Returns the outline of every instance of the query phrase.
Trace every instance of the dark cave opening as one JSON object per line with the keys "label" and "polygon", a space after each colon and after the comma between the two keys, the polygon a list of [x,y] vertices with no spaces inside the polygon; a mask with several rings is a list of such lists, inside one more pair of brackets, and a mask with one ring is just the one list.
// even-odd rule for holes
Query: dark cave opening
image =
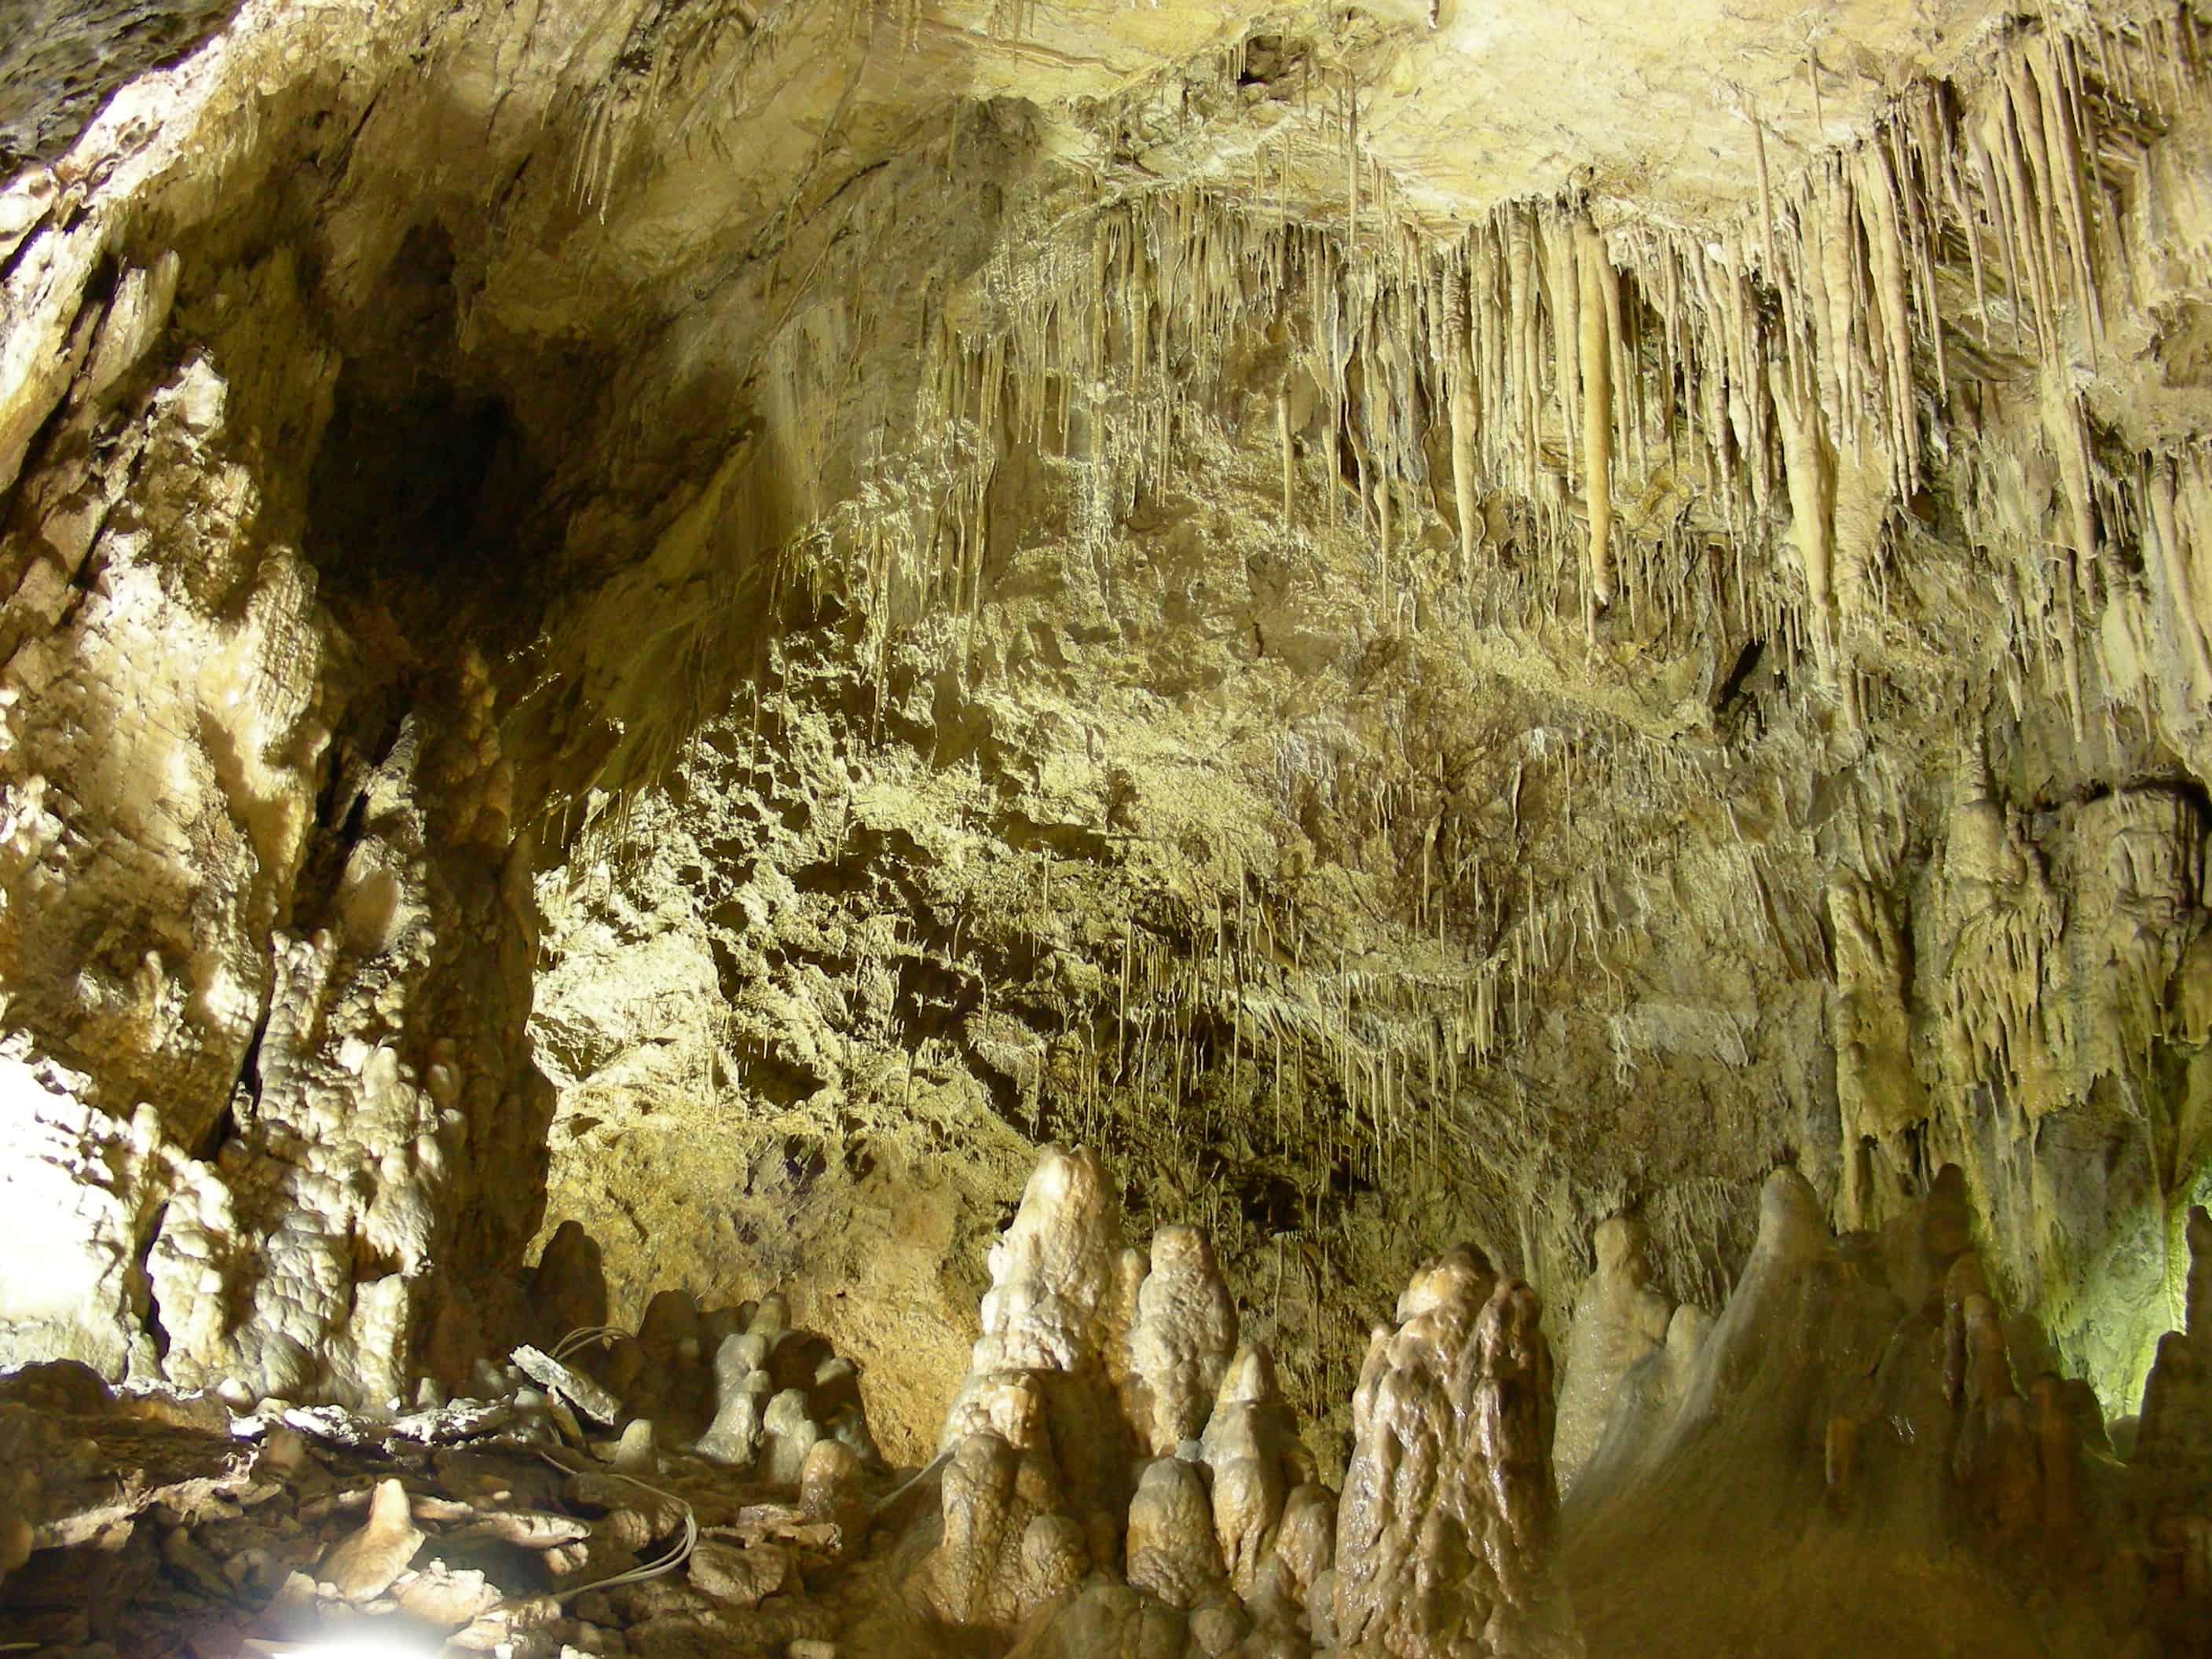
{"label": "dark cave opening", "polygon": [[355,358],[341,371],[333,413],[311,477],[307,547],[318,567],[339,592],[384,599],[403,611],[434,598],[443,604],[489,586],[513,591],[520,571],[511,540],[544,481],[505,401],[495,394],[476,394],[434,375],[395,386],[388,372]]}
{"label": "dark cave opening", "polygon": [[375,337],[352,340],[334,391],[332,410],[310,474],[306,547],[335,604],[382,604],[406,633],[523,624],[548,522],[537,508],[547,494],[550,470],[532,441],[513,402],[498,388],[479,383],[459,350],[454,249],[443,229],[421,226],[410,234],[386,272],[374,307]]}

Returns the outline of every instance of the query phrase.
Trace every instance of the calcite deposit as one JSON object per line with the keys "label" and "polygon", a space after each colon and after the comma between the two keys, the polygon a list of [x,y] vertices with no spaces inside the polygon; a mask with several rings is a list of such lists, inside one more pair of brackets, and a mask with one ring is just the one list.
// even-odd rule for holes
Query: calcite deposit
{"label": "calcite deposit", "polygon": [[[210,1395],[113,1391],[80,1362],[43,1362],[0,1381],[0,1474],[21,1514],[0,1582],[0,1612],[41,1647],[92,1655],[386,1638],[521,1656],[673,1654],[1156,1656],[1160,1659],[1711,1652],[2188,1653],[2212,1630],[2204,1545],[2205,1298],[2212,1222],[2194,1212],[2191,1321],[2161,1344],[2132,1455],[2118,1457],[2087,1386],[2037,1368],[2036,1335],[1993,1298],[1970,1237],[1976,1224],[1952,1168],[1928,1199],[1882,1231],[1832,1235],[1808,1182],[1785,1169],[1765,1185],[1759,1231],[1741,1281],[1717,1320],[1683,1320],[1617,1375],[1601,1438],[1564,1506],[1558,1495],[1554,1370],[1535,1293],[1463,1246],[1419,1268],[1373,1337],[1357,1389],[1343,1495],[1318,1480],[1264,1346],[1241,1346],[1192,1440],[1164,1455],[1080,1419],[1066,1370],[990,1370],[1006,1350],[981,1345],[939,1456],[918,1471],[892,1468],[816,1426],[794,1476],[769,1446],[748,1467],[709,1436],[689,1447],[636,1434],[638,1384],[597,1420],[580,1407],[607,1386],[529,1346],[466,1397],[394,1417],[265,1401],[237,1416]],[[990,1307],[1036,1306],[1071,1287],[1038,1267],[1126,1259],[1096,1158],[1048,1148],[998,1261]],[[1203,1238],[1179,1226],[1154,1260],[1203,1260]],[[770,1322],[752,1309],[722,1346],[750,1354]],[[741,1322],[720,1309],[696,1316],[702,1328]]]}
{"label": "calcite deposit", "polygon": [[1534,1295],[1524,1283],[1498,1277],[1478,1254],[1462,1248],[1419,1270],[1399,1301],[1394,1326],[1376,1327],[1353,1401],[1354,1445],[1340,1508],[1330,1627],[1348,1651],[1419,1655],[1580,1655],[1583,1647],[1553,1560],[1559,1505],[1553,1463],[1554,1376]]}
{"label": "calcite deposit", "polygon": [[1557,1404],[1556,1462],[1563,1487],[1594,1451],[1609,1419],[1620,1381],[1626,1373],[1669,1339],[1675,1312],[1650,1285],[1647,1235],[1636,1217],[1614,1217],[1600,1224],[1594,1237],[1597,1270],[1585,1281],[1575,1304],[1565,1349],[1565,1365]]}
{"label": "calcite deposit", "polygon": [[2194,0],[1687,0],[1667,6],[1458,0],[26,0],[0,27],[0,1600],[18,1639],[93,1659],[222,1650],[392,1618],[470,1650],[947,1654],[2160,1653],[2212,1644],[2206,1205],[2212,1202],[2212,48]]}

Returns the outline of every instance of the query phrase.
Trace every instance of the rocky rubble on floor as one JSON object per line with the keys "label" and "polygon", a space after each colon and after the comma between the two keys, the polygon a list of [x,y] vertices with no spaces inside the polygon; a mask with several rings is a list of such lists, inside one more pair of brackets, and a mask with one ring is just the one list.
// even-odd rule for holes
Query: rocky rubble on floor
{"label": "rocky rubble on floor", "polygon": [[[809,1589],[864,1543],[873,1504],[892,1479],[870,1446],[852,1367],[811,1334],[787,1328],[780,1299],[702,1314],[688,1296],[658,1298],[637,1336],[595,1327],[548,1352],[526,1345],[506,1368],[479,1365],[475,1396],[443,1402],[427,1387],[416,1411],[376,1414],[270,1401],[236,1418],[213,1394],[115,1393],[88,1368],[67,1361],[31,1365],[0,1382],[0,1648],[115,1659],[175,1653],[205,1659],[370,1638],[422,1651],[619,1656],[633,1652],[823,1653],[838,1619]],[[762,1437],[745,1456],[690,1449],[715,1395],[716,1368],[698,1356],[706,1340],[750,1362],[720,1372],[775,1382]]]}

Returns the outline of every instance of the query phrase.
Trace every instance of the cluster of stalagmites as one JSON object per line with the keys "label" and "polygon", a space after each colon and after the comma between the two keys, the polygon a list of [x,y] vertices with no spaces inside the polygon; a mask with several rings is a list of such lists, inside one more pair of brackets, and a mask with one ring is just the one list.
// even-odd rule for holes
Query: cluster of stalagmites
{"label": "cluster of stalagmites", "polygon": [[567,1331],[583,1356],[553,1382],[555,1363],[526,1351],[518,1357],[540,1383],[575,1391],[575,1408],[605,1423],[644,1419],[660,1443],[691,1446],[698,1455],[782,1485],[796,1482],[816,1444],[836,1440],[869,1465],[879,1462],[862,1407],[856,1368],[818,1334],[793,1327],[787,1298],[774,1292],[761,1300],[703,1310],[687,1291],[666,1290],[652,1297],[635,1335],[601,1325],[607,1298],[596,1247],[580,1226],[570,1221],[556,1231],[533,1273],[532,1292],[544,1328]]}
{"label": "cluster of stalagmites", "polygon": [[[781,1300],[709,1312],[674,1294],[576,1366],[526,1346],[473,1398],[381,1419],[273,1403],[237,1419],[210,1397],[118,1396],[72,1362],[33,1368],[0,1382],[0,1604],[9,1636],[88,1659],[382,1632],[507,1656],[971,1654],[1292,1659],[1323,1653],[1437,1659],[1619,1653],[1946,1651],[2155,1656],[2204,1650],[2212,1617],[2212,1220],[2194,1213],[2186,1323],[2163,1343],[2128,1460],[2116,1454],[2094,1396],[2047,1369],[2042,1339],[1992,1296],[1956,1170],[1881,1231],[1832,1237],[1808,1182],[1784,1170],[1767,1183],[1757,1245],[1721,1314],[1671,1307],[1651,1283],[1633,1218],[1606,1223],[1556,1377],[1534,1292],[1462,1246],[1420,1267],[1373,1337],[1358,1382],[1342,1493],[1322,1485],[1265,1346],[1240,1341],[1238,1314],[1201,1231],[1164,1227],[1144,1254],[1124,1246],[1115,1192],[1095,1156],[1048,1148],[993,1256],[980,1334],[933,1463],[917,1474],[885,1469],[870,1449],[849,1368],[788,1323]],[[539,1313],[556,1324],[605,1307],[585,1239],[562,1233],[537,1269]]]}
{"label": "cluster of stalagmites", "polygon": [[1114,1188],[1094,1156],[1048,1150],[994,1256],[982,1334],[945,1431],[940,1531],[916,1578],[936,1619],[1000,1632],[1024,1655],[1303,1656],[1318,1650],[1419,1656],[1579,1653],[1565,1597],[1553,1570],[1552,1368],[1533,1292],[1462,1248],[1418,1273],[1389,1325],[1376,1328],[1354,1402],[1353,1445],[1342,1497],[1320,1484],[1264,1345],[1240,1343],[1237,1314],[1202,1231],[1164,1227],[1146,1255],[1123,1246]]}

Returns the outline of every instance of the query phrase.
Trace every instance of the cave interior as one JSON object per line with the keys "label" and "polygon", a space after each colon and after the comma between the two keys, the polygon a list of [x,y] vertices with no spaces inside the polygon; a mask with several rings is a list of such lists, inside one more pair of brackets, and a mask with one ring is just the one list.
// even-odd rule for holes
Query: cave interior
{"label": "cave interior", "polygon": [[2171,1659],[2212,1652],[2212,27],[2191,0],[21,0],[0,42],[0,1650],[73,1659],[1321,1659],[1881,1655]]}

